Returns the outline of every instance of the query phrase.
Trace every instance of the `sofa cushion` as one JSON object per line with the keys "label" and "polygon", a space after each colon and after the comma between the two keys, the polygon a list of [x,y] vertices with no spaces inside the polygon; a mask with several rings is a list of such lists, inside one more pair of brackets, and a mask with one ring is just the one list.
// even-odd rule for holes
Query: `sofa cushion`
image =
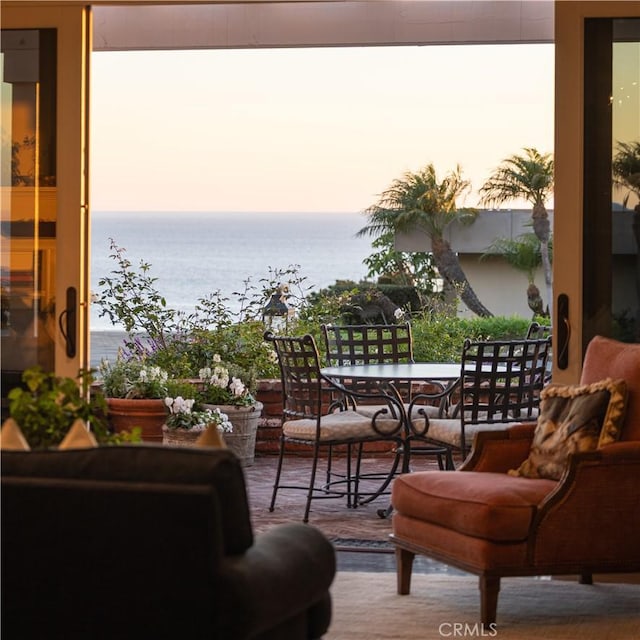
{"label": "sofa cushion", "polygon": [[[462,431],[461,420],[458,418],[437,418],[430,419],[427,433],[427,437],[435,441],[444,443],[457,448],[461,448],[462,444]],[[506,422],[487,423],[481,422],[473,424],[465,424],[465,447],[468,448],[473,442],[476,434],[481,431],[503,431],[511,427],[521,424],[521,422]],[[413,423],[417,430],[424,428],[419,421]]]}
{"label": "sofa cushion", "polygon": [[212,488],[216,494],[220,509],[225,554],[229,555],[242,553],[254,543],[247,500],[244,476],[239,459],[231,452],[225,449],[164,447],[160,445],[119,445],[61,451],[53,450],[39,450],[27,452],[2,451],[2,476],[20,478],[76,479],[88,482],[127,483],[146,483],[162,485],[198,485]]}
{"label": "sofa cushion", "polygon": [[457,471],[453,472],[426,471],[402,475],[395,479],[392,489],[392,501],[395,513],[441,526],[471,536],[499,542],[513,542],[526,540],[539,504],[556,487],[556,482],[544,479],[535,480],[510,476],[502,473],[474,472]]}
{"label": "sofa cushion", "polygon": [[9,451],[29,451],[30,449],[29,445],[17,423],[13,418],[7,418],[2,425],[0,432],[0,450]]}
{"label": "sofa cushion", "polygon": [[216,449],[220,449],[227,448],[224,438],[220,430],[216,424],[210,424],[198,437],[195,443],[195,446],[200,447],[208,447]]}
{"label": "sofa cushion", "polygon": [[58,447],[59,450],[91,448],[99,446],[93,434],[82,419],[76,419],[73,423],[70,429],[60,443]]}
{"label": "sofa cushion", "polygon": [[594,450],[598,447],[618,440],[623,422],[626,404],[626,385],[624,381],[608,379],[588,385],[571,386],[553,385],[545,388],[541,394],[541,408],[528,458],[516,470],[510,470],[508,474],[536,478],[546,478],[558,480],[564,472],[570,454],[577,452]]}
{"label": "sofa cushion", "polygon": [[[344,440],[350,438],[380,438],[384,436],[397,436],[402,424],[399,418],[395,419],[381,417],[374,420],[378,431],[374,429],[372,419],[362,415],[354,410],[332,412],[321,417],[319,439],[323,442],[335,440]],[[282,429],[284,435],[290,438],[315,442],[317,430],[317,421],[313,419],[304,419],[288,420],[283,422]]]}

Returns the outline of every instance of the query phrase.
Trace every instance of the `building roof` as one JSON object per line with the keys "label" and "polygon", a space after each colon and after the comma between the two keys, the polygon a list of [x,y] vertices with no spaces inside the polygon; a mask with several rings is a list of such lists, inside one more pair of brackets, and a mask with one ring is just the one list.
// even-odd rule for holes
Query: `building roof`
{"label": "building roof", "polygon": [[552,0],[478,0],[462,1],[440,0],[363,0],[285,1],[246,0],[242,2],[223,2],[196,0],[163,2],[139,0],[137,5],[128,0],[95,0],[91,2],[94,18],[94,51],[268,47],[376,45],[539,43],[554,42],[554,4]]}

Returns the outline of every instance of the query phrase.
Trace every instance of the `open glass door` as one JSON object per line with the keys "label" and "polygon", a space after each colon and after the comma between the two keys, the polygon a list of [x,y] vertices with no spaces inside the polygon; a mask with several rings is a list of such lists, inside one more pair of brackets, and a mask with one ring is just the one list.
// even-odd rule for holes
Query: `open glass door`
{"label": "open glass door", "polygon": [[[554,309],[554,382],[571,384],[579,380],[586,346],[595,334],[632,342],[640,341],[640,236],[637,182],[640,141],[640,10],[636,2],[555,2],[555,158],[553,283],[556,303]],[[626,186],[617,185],[616,164],[621,144],[627,147]]]}
{"label": "open glass door", "polygon": [[53,2],[37,11],[29,10],[29,2],[17,3],[5,2],[2,8],[1,73],[2,117],[1,159],[1,261],[2,309],[1,348],[3,411],[7,392],[19,383],[22,372],[33,365],[74,377],[88,361],[86,302],[88,228],[87,221],[86,165],[87,55],[89,50],[88,10],[83,7],[55,7]]}
{"label": "open glass door", "polygon": [[585,21],[585,68],[590,70],[590,75],[585,74],[584,239],[586,256],[592,256],[583,263],[583,346],[596,334],[607,335],[626,342],[640,341],[640,35],[640,18],[592,18]]}

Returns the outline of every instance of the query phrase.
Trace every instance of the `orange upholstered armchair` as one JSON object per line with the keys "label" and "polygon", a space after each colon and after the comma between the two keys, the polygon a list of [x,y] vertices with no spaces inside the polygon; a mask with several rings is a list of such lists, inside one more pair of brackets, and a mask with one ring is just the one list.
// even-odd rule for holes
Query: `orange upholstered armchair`
{"label": "orange upholstered armchair", "polygon": [[[409,594],[413,559],[419,553],[478,575],[481,600],[481,623],[495,623],[501,577],[513,576],[578,574],[582,583],[592,583],[592,573],[640,572],[640,374],[640,344],[626,344],[598,336],[589,343],[585,358],[580,386],[564,387],[566,397],[559,399],[549,392],[547,403],[543,400],[538,424],[524,424],[499,432],[478,433],[470,456],[459,470],[409,473],[395,479],[392,495],[394,510],[392,539],[396,546],[398,593]],[[556,475],[543,473],[548,467],[531,461],[546,445],[539,435],[547,417],[554,428],[563,423],[571,434],[590,432],[599,421],[596,450],[569,453]],[[596,419],[579,418],[587,410],[597,413]],[[627,384],[611,386],[621,378]],[[604,405],[599,409],[594,407],[604,398]],[[626,413],[623,405],[626,386]],[[561,400],[564,408],[554,404]]]}

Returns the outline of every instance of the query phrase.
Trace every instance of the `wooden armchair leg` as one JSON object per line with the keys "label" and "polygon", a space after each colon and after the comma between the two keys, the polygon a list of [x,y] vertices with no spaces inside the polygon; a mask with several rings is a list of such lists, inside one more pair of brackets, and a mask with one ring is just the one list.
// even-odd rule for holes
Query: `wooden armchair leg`
{"label": "wooden armchair leg", "polygon": [[500,588],[500,577],[490,576],[480,576],[479,581],[479,586],[481,594],[481,622],[485,627],[496,622],[498,596]]}
{"label": "wooden armchair leg", "polygon": [[416,554],[396,546],[395,552],[396,560],[397,586],[397,593],[400,595],[406,595],[410,593],[413,562]]}

